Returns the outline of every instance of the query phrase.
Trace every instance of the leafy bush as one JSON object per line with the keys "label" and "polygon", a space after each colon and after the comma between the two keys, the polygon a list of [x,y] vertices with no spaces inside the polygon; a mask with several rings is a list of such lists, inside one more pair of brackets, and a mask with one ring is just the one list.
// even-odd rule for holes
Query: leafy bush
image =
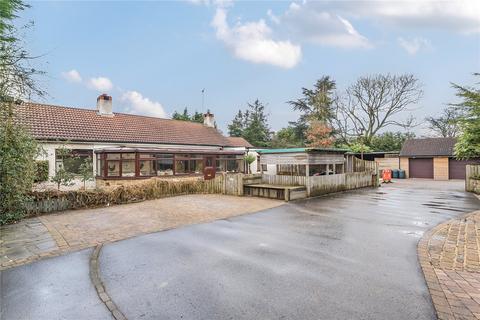
{"label": "leafy bush", "polygon": [[[463,100],[459,103],[453,105],[459,108],[464,114],[464,116],[460,117],[459,121],[461,133],[455,146],[455,156],[460,159],[468,159],[480,157],[480,87],[470,87],[453,84],[453,86],[457,91],[456,95]],[[480,73],[476,73],[473,75],[480,77]]]}
{"label": "leafy bush", "polygon": [[66,171],[63,167],[64,166],[60,166],[56,171],[56,175],[51,178],[51,182],[53,182],[57,184],[57,189],[60,190],[60,186],[62,185],[64,186],[68,186],[72,185],[72,181],[74,178],[74,174],[71,173]]}
{"label": "leafy bush", "polygon": [[0,101],[0,119],[3,123],[0,127],[0,224],[17,220],[22,218],[26,211],[26,204],[28,201],[28,194],[31,190],[35,174],[35,162],[34,160],[38,153],[37,144],[26,129],[14,123],[13,118],[13,106],[8,103],[4,103]]}
{"label": "leafy bush", "polygon": [[67,170],[69,166],[70,160],[73,160],[69,157],[71,150],[66,147],[66,142],[60,148],[56,150],[57,157],[62,160],[61,162],[56,170],[55,176],[51,177],[51,181],[57,184],[57,190],[60,190],[60,185],[67,186],[72,185],[72,180],[74,179],[74,175],[71,171]]}
{"label": "leafy bush", "polygon": [[35,184],[36,183],[41,182],[48,181],[49,162],[45,160],[40,160],[42,161],[37,161],[35,162],[36,166],[36,171],[34,179]]}
{"label": "leafy bush", "polygon": [[86,189],[86,182],[94,179],[93,168],[92,162],[92,158],[88,157],[83,162],[80,166],[79,168],[81,180],[83,183],[83,188]]}
{"label": "leafy bush", "polygon": [[247,154],[246,156],[245,154],[244,160],[247,164],[247,165],[248,172],[246,173],[251,173],[251,164],[258,159],[252,154]]}

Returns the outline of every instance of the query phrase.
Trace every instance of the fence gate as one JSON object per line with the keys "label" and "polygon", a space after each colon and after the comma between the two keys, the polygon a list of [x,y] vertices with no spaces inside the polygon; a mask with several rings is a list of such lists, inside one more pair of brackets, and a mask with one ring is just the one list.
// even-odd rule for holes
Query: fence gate
{"label": "fence gate", "polygon": [[242,179],[241,175],[237,174],[225,174],[224,179],[225,189],[224,193],[228,195],[240,195],[239,192],[239,178]]}

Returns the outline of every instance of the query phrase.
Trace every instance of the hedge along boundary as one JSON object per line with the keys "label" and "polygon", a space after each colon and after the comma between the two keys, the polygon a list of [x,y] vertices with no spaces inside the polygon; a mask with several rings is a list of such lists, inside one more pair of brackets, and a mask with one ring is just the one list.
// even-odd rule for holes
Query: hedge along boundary
{"label": "hedge along boundary", "polygon": [[223,184],[224,176],[218,176],[212,180],[205,180],[201,177],[173,179],[152,179],[140,184],[125,186],[120,186],[108,189],[100,189],[89,191],[82,190],[72,191],[53,191],[33,192],[30,194],[31,200],[27,208],[27,215],[32,216],[46,213],[66,210],[98,207],[138,202],[179,195],[194,194],[220,194],[224,193]]}

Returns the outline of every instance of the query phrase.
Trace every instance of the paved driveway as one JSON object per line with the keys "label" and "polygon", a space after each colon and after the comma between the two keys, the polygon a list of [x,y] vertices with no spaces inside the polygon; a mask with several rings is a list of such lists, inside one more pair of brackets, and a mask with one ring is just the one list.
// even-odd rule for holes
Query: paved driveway
{"label": "paved driveway", "polygon": [[[478,210],[480,202],[472,196],[463,192],[461,182],[402,181],[377,189],[367,189],[297,202],[253,214],[146,235],[105,245],[100,256],[100,274],[111,297],[128,319],[434,319],[434,310],[416,257],[416,245],[423,232],[443,221],[466,212]],[[89,281],[87,271],[80,268],[65,279],[39,281],[49,272],[85,265],[87,255],[76,254],[41,261],[28,266],[7,270],[2,273],[1,319],[72,319],[50,311],[48,304],[60,305],[72,314],[81,315],[86,306],[92,312],[85,319],[105,319],[104,311],[91,297],[92,287],[86,287],[86,300],[77,295],[80,281]],[[56,269],[44,267],[45,264],[54,264]],[[25,274],[35,272],[37,278]],[[19,310],[24,310],[20,317]]]}
{"label": "paved driveway", "polygon": [[434,319],[434,312],[422,274],[417,262],[416,245],[424,231],[449,218],[479,208],[477,200],[461,191],[461,184],[418,181],[417,185],[410,181],[375,189],[358,191],[293,203],[256,214],[149,235],[108,245],[103,250],[101,256],[101,273],[111,297],[129,319]]}

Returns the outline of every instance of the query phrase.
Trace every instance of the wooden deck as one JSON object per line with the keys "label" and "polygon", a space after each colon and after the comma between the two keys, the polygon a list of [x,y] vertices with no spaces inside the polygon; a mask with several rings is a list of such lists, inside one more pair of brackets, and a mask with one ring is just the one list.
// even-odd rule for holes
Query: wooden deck
{"label": "wooden deck", "polygon": [[307,196],[307,190],[305,186],[295,186],[267,184],[245,184],[244,187],[244,196],[252,196],[283,200],[287,201],[306,198]]}

